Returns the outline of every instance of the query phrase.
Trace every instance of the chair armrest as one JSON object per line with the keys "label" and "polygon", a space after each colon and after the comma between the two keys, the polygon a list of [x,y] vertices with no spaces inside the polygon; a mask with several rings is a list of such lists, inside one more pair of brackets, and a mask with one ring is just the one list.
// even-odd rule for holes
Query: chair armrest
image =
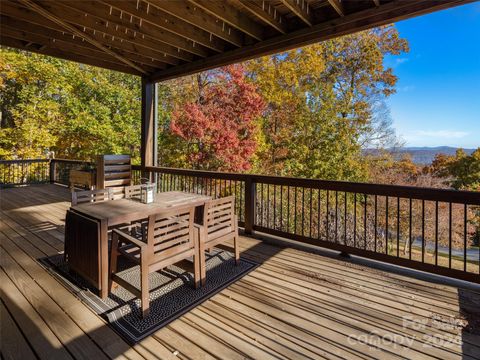
{"label": "chair armrest", "polygon": [[204,227],[203,225],[198,224],[194,223],[193,225],[195,226],[193,227],[200,231],[203,231]]}
{"label": "chair armrest", "polygon": [[118,235],[123,241],[129,242],[132,244],[141,248],[146,248],[147,246],[147,244],[141,241],[126,233],[121,231],[118,229],[113,229],[113,233]]}
{"label": "chair armrest", "polygon": [[207,239],[203,239],[205,238],[205,227],[202,225],[194,223],[193,225],[194,225],[195,234],[201,241],[205,241]]}

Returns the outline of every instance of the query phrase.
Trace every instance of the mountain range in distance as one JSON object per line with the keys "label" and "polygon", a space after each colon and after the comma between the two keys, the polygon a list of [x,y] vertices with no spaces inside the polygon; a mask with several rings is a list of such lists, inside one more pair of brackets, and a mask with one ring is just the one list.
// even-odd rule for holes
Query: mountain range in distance
{"label": "mountain range in distance", "polygon": [[[395,157],[401,158],[404,154],[408,154],[412,157],[412,161],[416,164],[423,165],[430,164],[434,159],[436,154],[441,153],[447,155],[454,155],[459,148],[455,147],[443,146],[439,146],[437,147],[404,147],[395,149],[391,149],[391,152],[397,156]],[[367,149],[365,152],[369,154],[374,154],[378,151],[375,149]],[[465,153],[469,155],[475,151],[475,149],[464,149]]]}

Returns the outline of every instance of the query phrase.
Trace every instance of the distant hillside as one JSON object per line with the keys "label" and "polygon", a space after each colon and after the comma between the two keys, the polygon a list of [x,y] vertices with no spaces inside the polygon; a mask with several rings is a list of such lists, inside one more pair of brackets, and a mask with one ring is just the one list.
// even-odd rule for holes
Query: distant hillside
{"label": "distant hillside", "polygon": [[[431,163],[435,157],[436,154],[441,153],[448,155],[455,155],[458,148],[454,147],[442,146],[437,147],[405,147],[398,149],[392,150],[396,157],[401,158],[405,154],[410,154],[414,163],[422,165]],[[377,150],[373,149],[367,149],[365,153],[371,154],[375,154]],[[469,156],[476,149],[463,149]]]}

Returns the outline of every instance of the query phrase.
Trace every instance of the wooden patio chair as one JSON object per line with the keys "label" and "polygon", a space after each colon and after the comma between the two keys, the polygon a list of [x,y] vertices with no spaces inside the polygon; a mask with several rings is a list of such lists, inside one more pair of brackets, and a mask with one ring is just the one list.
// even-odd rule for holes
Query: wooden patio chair
{"label": "wooden patio chair", "polygon": [[103,201],[113,200],[113,193],[111,189],[96,189],[98,190],[75,191],[71,192],[71,205],[73,206],[84,203],[91,202],[91,203]]}
{"label": "wooden patio chair", "polygon": [[208,201],[205,206],[203,221],[203,225],[194,225],[199,229],[200,239],[199,249],[200,253],[201,271],[201,284],[204,285],[206,281],[205,250],[209,251],[214,247],[220,244],[224,244],[233,239],[233,246],[235,257],[235,263],[238,265],[240,257],[239,254],[239,246],[238,241],[239,237],[238,230],[238,219],[234,212],[235,206],[234,207],[235,196],[230,196],[222,198]]}
{"label": "wooden patio chair", "polygon": [[[148,277],[150,273],[158,271],[168,266],[193,256],[194,262],[194,285],[196,289],[200,284],[200,263],[198,247],[198,231],[194,226],[194,219],[195,207],[184,207],[149,216],[146,236],[135,237],[117,229],[113,230],[112,238],[110,275],[110,292],[116,283],[141,298],[141,306],[143,317],[149,314],[149,282]],[[117,275],[117,259],[119,255],[125,256],[140,266],[141,289],[140,291]]]}
{"label": "wooden patio chair", "polygon": [[140,199],[141,195],[141,191],[142,185],[133,185],[129,186],[125,186],[124,190],[125,194],[125,198],[133,198]]}

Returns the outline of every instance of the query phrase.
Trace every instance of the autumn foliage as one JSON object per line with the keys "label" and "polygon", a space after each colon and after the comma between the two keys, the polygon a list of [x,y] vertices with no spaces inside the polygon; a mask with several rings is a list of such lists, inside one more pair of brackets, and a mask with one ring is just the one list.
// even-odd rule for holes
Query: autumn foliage
{"label": "autumn foliage", "polygon": [[247,81],[243,67],[239,65],[232,65],[219,69],[215,77],[214,83],[204,88],[196,101],[184,103],[173,111],[170,127],[172,132],[187,141],[190,147],[189,157],[188,161],[195,167],[204,169],[215,168],[221,170],[238,171],[250,169],[252,157],[256,149],[256,127],[254,120],[261,115],[265,105],[255,86]]}

